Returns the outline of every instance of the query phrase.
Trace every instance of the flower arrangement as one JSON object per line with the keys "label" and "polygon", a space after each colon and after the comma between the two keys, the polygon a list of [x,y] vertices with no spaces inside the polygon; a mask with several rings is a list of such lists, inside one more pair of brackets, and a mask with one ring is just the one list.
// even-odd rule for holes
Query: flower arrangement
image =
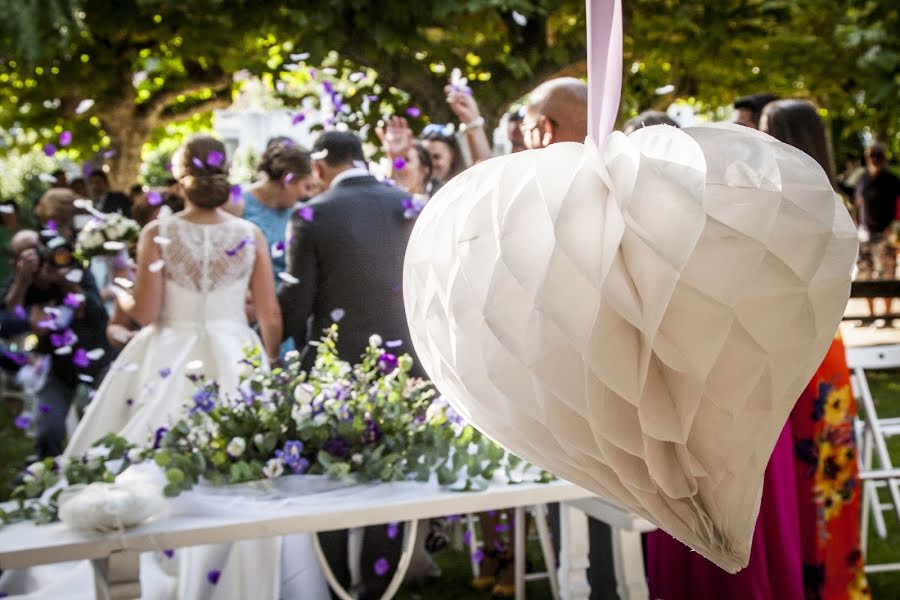
{"label": "flower arrangement", "polygon": [[[222,392],[218,383],[191,374],[198,387],[180,419],[169,428],[159,428],[145,446],[139,447],[111,434],[102,439],[80,460],[46,459],[27,468],[21,485],[13,492],[19,508],[0,514],[0,523],[32,518],[42,522],[56,520],[56,497],[64,484],[110,482],[129,465],[153,460],[166,474],[165,496],[176,496],[203,481],[217,486],[303,474],[323,474],[333,478],[358,481],[427,481],[435,476],[439,484],[461,491],[483,489],[497,475],[512,483],[523,480],[528,466],[474,429],[443,400],[429,381],[408,376],[413,363],[409,355],[396,356],[384,348],[380,336],[373,335],[360,362],[353,365],[339,359],[336,352],[337,325],[333,325],[318,345],[315,364],[308,374],[300,369],[299,354],[290,352],[283,366],[269,369],[262,366],[258,350],[246,353],[238,390],[232,393]],[[538,481],[550,481],[552,475],[540,471]]]}
{"label": "flower arrangement", "polygon": [[82,258],[87,260],[95,256],[115,254],[127,248],[129,244],[136,242],[140,233],[140,227],[137,222],[115,213],[91,219],[78,234],[76,242],[76,253]]}

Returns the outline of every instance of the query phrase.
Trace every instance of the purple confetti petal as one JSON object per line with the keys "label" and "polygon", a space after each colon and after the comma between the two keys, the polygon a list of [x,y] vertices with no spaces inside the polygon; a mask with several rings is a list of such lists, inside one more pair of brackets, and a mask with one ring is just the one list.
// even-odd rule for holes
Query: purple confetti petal
{"label": "purple confetti petal", "polygon": [[332,85],[329,81],[324,81],[322,84],[322,89],[328,94],[333,94],[334,90]]}
{"label": "purple confetti petal", "polygon": [[284,178],[283,183],[284,185],[288,185],[294,178],[294,174],[292,173],[288,173]]}
{"label": "purple confetti petal", "polygon": [[203,162],[197,157],[193,157],[192,159],[192,163],[197,167],[201,169],[205,169],[205,166]]}
{"label": "purple confetti petal", "polygon": [[40,403],[38,407],[39,412],[42,414],[49,414],[49,413],[51,409],[49,405],[45,403]]}
{"label": "purple confetti petal", "polygon": [[52,219],[47,221],[46,228],[47,230],[55,232],[58,231],[58,226],[55,220]]}
{"label": "purple confetti petal", "polygon": [[314,218],[314,209],[309,206],[303,206],[298,209],[298,216],[305,221],[312,222]]}
{"label": "purple confetti petal", "polygon": [[494,529],[498,533],[502,533],[506,532],[510,530],[510,526],[509,524],[501,523],[502,524],[497,524]]}
{"label": "purple confetti petal", "polygon": [[90,162],[85,162],[82,169],[84,177],[90,177],[93,171],[93,167]]}
{"label": "purple confetti petal", "polygon": [[299,113],[293,117],[292,121],[292,125],[296,125],[304,121],[306,117],[304,113]]}
{"label": "purple confetti petal", "polygon": [[407,166],[407,161],[402,157],[396,157],[393,161],[393,168],[396,170],[402,170]]}
{"label": "purple confetti petal", "polygon": [[70,292],[65,296],[64,301],[64,305],[71,308],[76,309],[82,304],[85,299],[83,294],[74,293]]}
{"label": "purple confetti petal", "polygon": [[470,545],[471,543],[472,534],[470,530],[467,529],[464,533],[463,537],[463,541],[465,545]]}
{"label": "purple confetti petal", "polygon": [[252,240],[249,236],[244,238],[233,248],[226,250],[226,254],[230,257],[236,256],[241,250],[249,244],[252,244]]}
{"label": "purple confetti petal", "polygon": [[479,563],[483,561],[485,556],[484,552],[482,549],[478,549],[473,555],[473,557],[472,557],[474,561]]}
{"label": "purple confetti petal", "polygon": [[409,116],[413,118],[418,118],[421,114],[421,110],[416,107],[412,106],[407,108],[405,112]]}
{"label": "purple confetti petal", "polygon": [[375,561],[374,566],[374,571],[377,576],[381,577],[387,574],[390,569],[390,565],[387,559],[382,557]]}
{"label": "purple confetti petal", "polygon": [[166,549],[162,551],[164,552],[163,553],[167,558],[171,559],[174,555],[175,552],[174,549]]}
{"label": "purple confetti petal", "polygon": [[14,309],[14,312],[17,317],[21,319],[25,319],[27,318],[27,314],[25,308],[21,305],[16,305]]}
{"label": "purple confetti petal", "polygon": [[230,187],[229,195],[232,203],[236,204],[240,202],[242,193],[241,186],[236,184]]}
{"label": "purple confetti petal", "polygon": [[388,538],[392,540],[396,538],[398,534],[398,524],[394,522],[387,524],[387,528],[386,532]]}
{"label": "purple confetti petal", "polygon": [[158,372],[159,376],[163,379],[168,378],[171,374],[172,370],[167,367],[162,369]]}
{"label": "purple confetti petal", "polygon": [[115,156],[116,156],[117,152],[116,150],[108,150],[103,153],[102,156],[105,159],[109,159]]}
{"label": "purple confetti petal", "polygon": [[219,580],[221,575],[221,571],[216,569],[212,569],[207,574],[207,580],[210,584],[215,585],[217,584]]}
{"label": "purple confetti petal", "polygon": [[57,151],[57,146],[47,143],[49,144],[44,145],[43,149],[43,153],[48,157],[54,157]]}
{"label": "purple confetti petal", "polygon": [[163,198],[160,192],[155,191],[151,191],[147,193],[147,200],[149,205],[154,206],[160,206],[163,202]]}
{"label": "purple confetti petal", "polygon": [[225,160],[224,154],[218,151],[213,150],[208,153],[206,161],[206,164],[212,167],[217,168],[221,167]]}
{"label": "purple confetti petal", "polygon": [[128,406],[132,406],[134,404],[134,400],[132,399],[127,399],[126,401],[126,405]]}
{"label": "purple confetti petal", "polygon": [[14,422],[15,427],[22,430],[26,430],[30,427],[32,420],[29,415],[22,414],[17,417]]}
{"label": "purple confetti petal", "polygon": [[71,144],[73,137],[70,131],[67,130],[62,132],[60,136],[59,141],[60,146],[65,147]]}
{"label": "purple confetti petal", "polygon": [[86,368],[89,366],[90,362],[87,351],[83,348],[79,348],[74,352],[72,360],[74,364],[80,368]]}

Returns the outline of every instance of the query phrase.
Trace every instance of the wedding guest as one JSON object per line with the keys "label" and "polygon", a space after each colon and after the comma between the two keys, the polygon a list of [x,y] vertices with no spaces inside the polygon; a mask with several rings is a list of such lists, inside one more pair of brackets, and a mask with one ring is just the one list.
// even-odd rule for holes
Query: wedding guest
{"label": "wedding guest", "polygon": [[[855,199],[859,215],[860,247],[858,265],[858,279],[896,279],[896,249],[889,240],[890,228],[897,218],[898,201],[900,201],[900,179],[886,168],[886,147],[880,143],[875,143],[865,150],[866,170],[860,176],[856,186]],[[891,315],[893,298],[885,298],[886,313]],[[868,299],[870,314],[874,314],[874,299]]]}
{"label": "wedding guest", "polygon": [[66,171],[62,169],[56,169],[50,174],[54,179],[53,185],[56,187],[69,187],[68,177]]}
{"label": "wedding guest", "polygon": [[415,140],[410,127],[405,118],[394,116],[387,121],[386,125],[377,127],[376,132],[382,143],[384,153],[390,165],[389,174],[390,179],[399,187],[408,192],[424,204],[430,196],[433,188],[433,166],[430,153],[422,142]]}
{"label": "wedding guest", "polygon": [[75,200],[79,198],[71,189],[54,187],[45,192],[38,201],[34,213],[40,224],[45,228],[55,230],[57,234],[70,242],[74,242],[76,233],[74,221],[76,215],[79,211],[75,206]]}
{"label": "wedding guest", "polygon": [[583,143],[587,134],[587,87],[585,83],[575,78],[565,77],[548,80],[533,90],[529,95],[524,117],[520,125],[525,145],[529,149],[543,148],[554,143],[569,141]]}
{"label": "wedding guest", "polygon": [[[312,168],[327,190],[291,215],[286,270],[293,282],[282,285],[279,296],[285,319],[285,332],[304,354],[302,365],[308,369],[315,359],[315,348],[307,345],[334,322],[339,321],[338,354],[341,359],[356,361],[368,345],[370,336],[377,333],[385,340],[397,340],[403,344],[398,351],[413,354],[401,291],[403,259],[413,222],[404,216],[404,202],[410,196],[406,192],[378,181],[366,171],[361,141],[354,133],[328,130],[314,143]],[[391,575],[375,576],[372,566],[381,556],[394,566],[399,558],[401,533],[393,539],[387,538],[384,526],[366,528],[361,561],[363,580],[362,598],[379,598],[387,586]],[[346,584],[349,580],[346,531],[320,534],[325,553],[338,579]],[[418,365],[412,371],[419,377],[424,373]]]}
{"label": "wedding guest", "polygon": [[528,149],[525,145],[524,138],[521,128],[521,124],[524,119],[525,113],[524,107],[520,107],[508,113],[507,118],[507,138],[510,144],[509,153],[515,153]]}
{"label": "wedding guest", "polygon": [[465,138],[469,151],[472,165],[492,157],[491,146],[485,131],[485,119],[481,114],[476,100],[471,90],[467,87],[460,89],[452,85],[445,86],[446,100],[455,116],[459,119],[460,124],[458,128]]}
{"label": "wedding guest", "polygon": [[[37,394],[40,409],[36,417],[36,450],[40,457],[59,455],[64,449],[66,416],[79,386],[86,384],[92,388],[98,384],[115,354],[103,335],[107,324],[107,315],[92,277],[86,271],[78,284],[66,275],[78,268],[67,241],[60,245],[49,239],[45,242],[36,231],[24,230],[16,234],[10,244],[15,273],[6,283],[2,296],[5,310],[12,310],[27,316],[30,330],[39,337],[38,353],[52,355],[51,369],[44,384]],[[57,352],[61,348],[70,348],[68,353]]]}
{"label": "wedding guest", "polygon": [[457,139],[454,134],[449,132],[446,127],[431,125],[427,125],[422,133],[422,142],[429,151],[433,168],[433,175],[435,191],[466,168],[465,160]]}
{"label": "wedding guest", "polygon": [[76,177],[71,180],[69,187],[76,195],[79,198],[89,198],[90,195],[86,181],[83,177]]}
{"label": "wedding guest", "polygon": [[767,104],[779,99],[777,95],[766,93],[761,93],[738,98],[733,103],[733,110],[731,122],[755,129],[759,128],[761,114]]}
{"label": "wedding guest", "polygon": [[94,170],[89,177],[89,184],[96,207],[101,211],[107,213],[117,213],[130,218],[131,214],[131,203],[128,196],[119,191],[112,191],[110,187],[108,176],[101,170]]}
{"label": "wedding guest", "polygon": [[647,110],[626,122],[622,130],[626,135],[644,127],[658,125],[665,125],[678,127],[678,124],[664,112],[652,110]]}
{"label": "wedding guest", "polygon": [[240,200],[236,203],[231,203],[229,212],[241,216],[261,229],[272,252],[274,272],[276,276],[285,269],[285,232],[292,213],[298,203],[308,200],[315,190],[315,182],[312,174],[309,153],[293,143],[289,144],[283,141],[276,141],[269,146],[260,159],[257,170],[262,176],[261,180],[253,184],[242,192]]}

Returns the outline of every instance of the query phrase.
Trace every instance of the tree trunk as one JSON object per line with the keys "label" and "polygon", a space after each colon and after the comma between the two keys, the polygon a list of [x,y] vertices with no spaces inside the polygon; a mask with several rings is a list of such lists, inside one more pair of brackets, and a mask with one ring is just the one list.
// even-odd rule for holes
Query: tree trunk
{"label": "tree trunk", "polygon": [[141,154],[143,146],[158,123],[158,118],[140,114],[132,102],[127,102],[112,108],[99,116],[103,128],[110,139],[109,154],[105,155],[102,163],[109,166],[108,174],[112,190],[126,191],[137,182],[142,162]]}

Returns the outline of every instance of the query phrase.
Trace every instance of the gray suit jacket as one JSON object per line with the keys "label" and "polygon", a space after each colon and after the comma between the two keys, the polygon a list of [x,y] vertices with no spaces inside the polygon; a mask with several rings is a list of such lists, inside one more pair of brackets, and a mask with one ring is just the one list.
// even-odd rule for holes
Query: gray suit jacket
{"label": "gray suit jacket", "polygon": [[[344,313],[339,323],[338,354],[343,359],[355,364],[367,346],[370,335],[377,333],[386,341],[402,340],[403,346],[388,351],[396,354],[409,353],[415,357],[409,336],[402,295],[402,268],[406,247],[414,222],[405,218],[402,203],[409,195],[370,176],[345,179],[307,204],[313,213],[311,221],[304,219],[299,210],[292,215],[287,234],[288,245],[286,272],[298,279],[298,283],[281,285],[279,299],[284,318],[285,337],[293,337],[298,350],[307,351],[302,364],[308,369],[314,362],[315,349],[305,345],[320,338],[324,329],[332,325],[332,312],[339,308]],[[413,374],[424,376],[417,362]]]}

